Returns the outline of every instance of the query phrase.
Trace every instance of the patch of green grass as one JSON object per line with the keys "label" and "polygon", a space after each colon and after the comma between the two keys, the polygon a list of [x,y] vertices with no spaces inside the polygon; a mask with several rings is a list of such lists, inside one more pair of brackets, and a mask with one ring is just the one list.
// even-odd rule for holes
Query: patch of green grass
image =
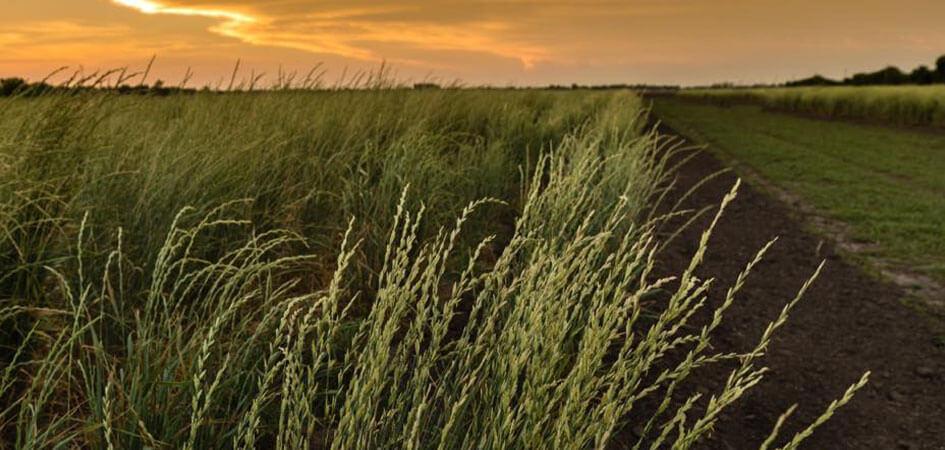
{"label": "patch of green grass", "polygon": [[945,135],[833,121],[816,120],[762,111],[760,106],[741,105],[722,107],[670,99],[657,99],[654,106],[657,115],[676,130],[700,142],[707,143],[714,152],[748,166],[773,183],[796,194],[826,216],[850,225],[855,238],[878,244],[877,256],[897,260],[920,272],[945,280],[945,141]]}

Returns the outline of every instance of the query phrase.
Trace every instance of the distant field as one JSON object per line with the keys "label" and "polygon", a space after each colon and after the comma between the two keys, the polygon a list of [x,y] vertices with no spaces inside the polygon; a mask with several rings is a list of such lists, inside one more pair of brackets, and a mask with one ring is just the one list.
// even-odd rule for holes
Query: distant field
{"label": "distant field", "polygon": [[[816,120],[762,111],[761,106],[741,105],[721,107],[672,99],[657,99],[654,108],[658,117],[680,132],[698,141],[710,144],[710,148],[724,159],[746,165],[774,184],[795,194],[827,216],[851,225],[855,240],[878,244],[874,253],[945,281],[945,139],[945,135],[831,121]],[[874,92],[889,93],[893,90],[879,89]],[[770,91],[773,97],[781,91]],[[856,92],[846,89],[837,92]]]}
{"label": "distant field", "polygon": [[770,109],[807,114],[825,118],[862,120],[888,124],[945,128],[945,85],[928,86],[851,86],[738,89],[697,89],[680,91],[679,95],[684,98],[700,100],[719,105],[754,103]]}

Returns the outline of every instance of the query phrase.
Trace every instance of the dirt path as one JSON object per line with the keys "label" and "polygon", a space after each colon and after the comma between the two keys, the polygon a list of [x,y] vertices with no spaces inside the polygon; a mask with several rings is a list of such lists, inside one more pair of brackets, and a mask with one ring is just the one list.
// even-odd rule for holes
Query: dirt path
{"label": "dirt path", "polygon": [[[779,416],[794,403],[799,405],[782,436],[789,436],[815,418],[867,370],[872,371],[871,382],[854,399],[806,442],[805,449],[945,449],[945,352],[940,325],[902,305],[903,292],[894,285],[876,280],[839,258],[831,241],[806,233],[785,205],[764,195],[744,182],[738,197],[722,219],[710,243],[709,253],[698,275],[717,279],[711,298],[719,300],[748,260],[772,237],[780,237],[764,262],[755,269],[717,337],[718,350],[746,350],[757,340],[767,323],[774,319],[823,258],[828,261],[823,273],[777,336],[764,363],[772,369],[763,382],[737,404],[721,421],[719,431],[705,444],[705,448],[738,449],[758,448]],[[686,266],[709,217],[686,230],[661,257],[661,272],[678,273]],[[707,152],[701,152],[680,169],[677,196],[708,175],[724,167]],[[717,203],[735,182],[736,176],[729,172],[705,184],[683,205],[692,209]],[[727,373],[720,370],[703,375],[719,382]]]}

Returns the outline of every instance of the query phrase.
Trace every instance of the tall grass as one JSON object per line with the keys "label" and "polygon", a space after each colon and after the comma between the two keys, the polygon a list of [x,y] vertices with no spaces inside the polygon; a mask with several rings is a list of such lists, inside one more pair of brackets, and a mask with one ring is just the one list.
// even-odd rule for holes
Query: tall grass
{"label": "tall grass", "polygon": [[[3,101],[0,116],[0,148],[3,154],[0,316],[8,349],[0,375],[2,436],[15,448],[85,447],[96,448],[524,448],[691,447],[712,430],[720,413],[760,380],[766,371],[757,362],[797,300],[789,304],[756,345],[739,354],[712,352],[711,339],[756,259],[715,307],[706,306],[709,281],[694,275],[709,244],[709,228],[688,269],[673,280],[653,277],[657,243],[649,215],[667,175],[667,141],[643,129],[641,101],[630,94],[525,92],[380,90],[359,92],[220,94],[159,98],[118,97],[88,93]],[[732,376],[709,397],[686,394],[704,366],[727,363]],[[865,377],[824,414],[825,419],[865,382]],[[632,423],[643,428],[631,441],[624,432]],[[810,433],[804,431],[784,445],[793,449]]]}
{"label": "tall grass", "polygon": [[755,88],[751,89],[699,89],[680,91],[680,95],[686,98],[698,99],[718,104],[753,103],[775,110],[809,114],[824,118],[865,120],[895,125],[945,127],[945,86],[840,86],[832,87]]}

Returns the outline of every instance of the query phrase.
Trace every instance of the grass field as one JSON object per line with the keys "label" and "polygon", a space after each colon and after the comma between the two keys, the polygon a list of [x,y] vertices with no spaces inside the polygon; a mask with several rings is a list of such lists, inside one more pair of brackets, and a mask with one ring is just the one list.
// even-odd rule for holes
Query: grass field
{"label": "grass field", "polygon": [[[642,100],[626,92],[394,90],[209,94],[157,98],[85,92],[0,100],[0,310],[3,368],[0,372],[0,433],[14,448],[351,448],[606,448],[628,426],[643,430],[638,442],[689,449],[711,430],[720,413],[762,378],[758,361],[793,302],[745,354],[713,354],[711,338],[741,284],[736,283],[703,325],[692,322],[711,281],[695,278],[709,234],[674,288],[650,276],[656,245],[652,212],[666,174],[666,140],[646,130]],[[729,363],[732,376],[711,395],[670,400],[687,382],[699,386],[698,368]],[[784,438],[785,448],[795,448],[809,433]],[[824,417],[849,400],[863,377]]]}
{"label": "grass field", "polygon": [[760,106],[740,105],[722,107],[670,99],[656,99],[655,109],[659,117],[678,131],[704,143],[725,159],[746,165],[774,184],[795,194],[826,216],[850,225],[855,240],[878,244],[872,252],[876,256],[894,260],[904,266],[945,281],[945,175],[945,135],[831,121],[816,120],[762,111]]}
{"label": "grass field", "polygon": [[747,103],[760,105],[768,109],[805,114],[832,119],[850,119],[887,124],[944,128],[945,124],[945,85],[923,86],[862,86],[720,89],[697,89],[680,91],[680,96],[719,105],[726,105]]}

